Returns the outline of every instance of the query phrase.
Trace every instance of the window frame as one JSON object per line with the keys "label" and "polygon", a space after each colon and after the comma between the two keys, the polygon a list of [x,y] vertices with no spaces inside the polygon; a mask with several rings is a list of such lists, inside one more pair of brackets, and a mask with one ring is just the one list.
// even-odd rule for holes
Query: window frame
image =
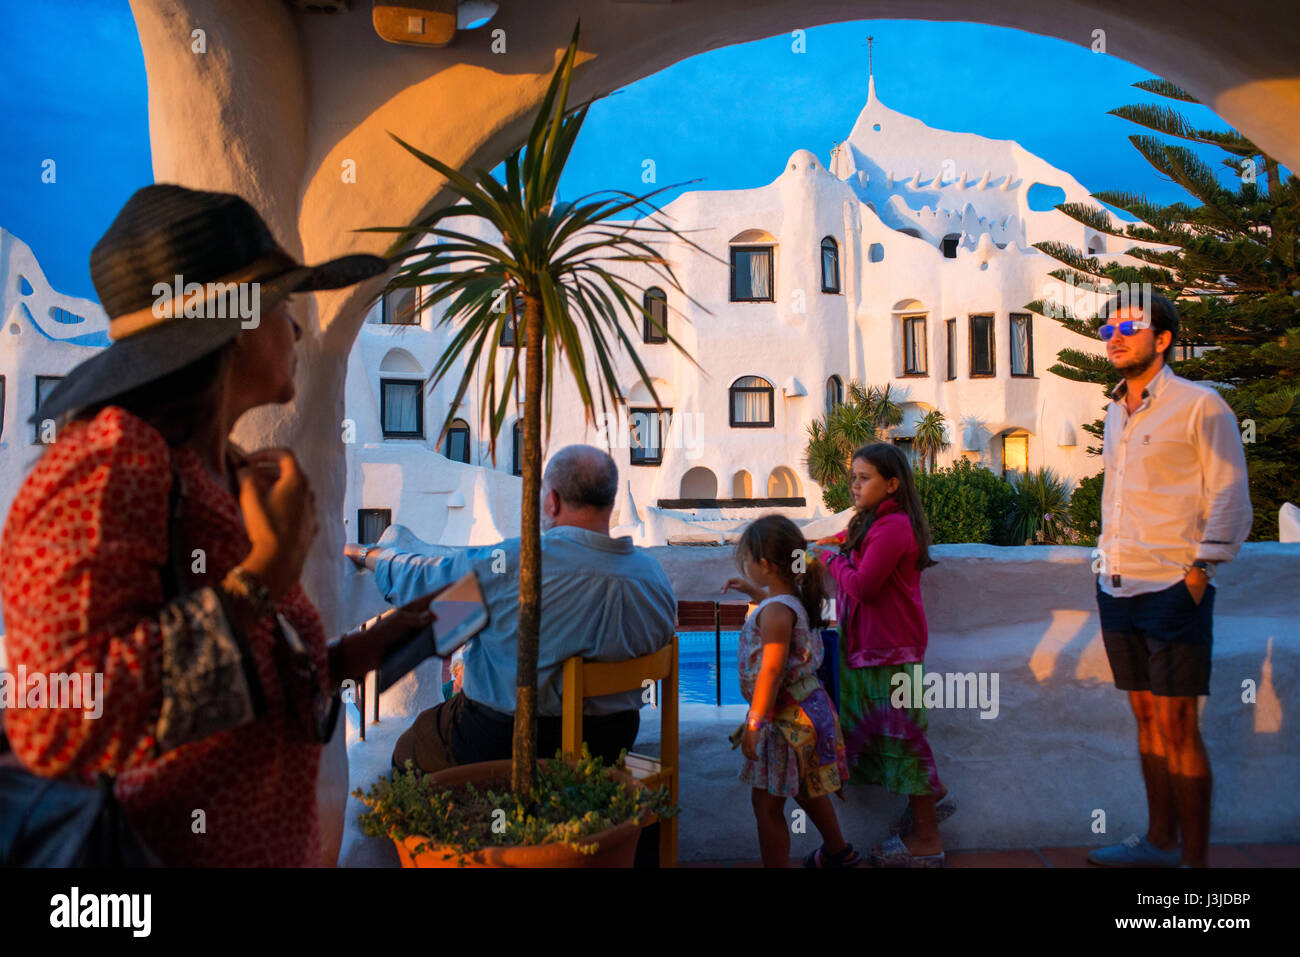
{"label": "window frame", "polygon": [[522,424],[521,420],[516,420],[512,428],[512,474],[516,476],[522,476]]}
{"label": "window frame", "polygon": [[[384,439],[424,439],[425,435],[423,414],[424,396],[424,379],[381,377],[380,382],[381,391],[380,400],[380,418],[381,432]],[[417,389],[417,402],[416,406],[417,414],[416,432],[412,433],[402,432],[390,432],[386,425],[387,385],[415,385]]]}
{"label": "window frame", "polygon": [[380,325],[399,326],[404,327],[421,325],[422,311],[422,302],[421,287],[408,287],[415,300],[415,305],[410,322],[390,321],[389,305],[390,293],[386,293],[380,297],[381,306]]}
{"label": "window frame", "polygon": [[[746,245],[734,244],[729,246],[730,274],[729,290],[731,302],[775,302],[775,244]],[[769,258],[769,272],[770,294],[764,297],[738,297],[736,283],[737,272],[736,257],[737,252],[756,253],[766,252]]]}
{"label": "window frame", "polygon": [[647,289],[643,296],[643,307],[648,314],[652,311],[650,306],[651,300],[663,302],[662,331],[656,331],[650,317],[645,315],[642,316],[642,336],[644,344],[660,344],[668,342],[667,328],[668,316],[667,293],[660,287],[655,286]]}
{"label": "window frame", "polygon": [[[357,543],[363,545],[372,545],[376,542],[368,542],[364,541],[362,533],[365,526],[364,518],[368,513],[373,514],[387,514],[387,523],[385,530],[392,525],[392,508],[359,508],[357,511]],[[381,531],[380,536],[376,536],[375,541],[384,533]]]}
{"label": "window frame", "polygon": [[[766,377],[755,375],[739,376],[728,388],[728,405],[729,427],[734,428],[774,428],[774,414],[775,406],[774,387]],[[735,404],[734,399],[736,392],[752,393],[757,392],[765,392],[768,396],[768,420],[760,422],[737,422],[735,418]],[[768,384],[765,386],[737,386],[736,383],[745,378],[757,378]]]}
{"label": "window frame", "polygon": [[[835,407],[843,404],[844,400],[844,386],[843,381],[838,374],[832,374],[826,381],[826,414],[829,415]],[[832,401],[831,384],[834,383],[835,393],[835,398],[833,403]]]}
{"label": "window frame", "polygon": [[945,381],[953,381],[957,379],[956,318],[945,319],[947,341],[946,345],[947,353],[947,373]]}
{"label": "window frame", "polygon": [[[664,441],[672,425],[673,408],[669,407],[662,408],[637,406],[628,408],[630,466],[661,466],[663,461]],[[655,447],[656,455],[652,457],[644,455],[637,457],[638,447],[632,443],[632,434],[636,429],[635,421],[638,414],[656,418],[659,424],[659,444]]]}
{"label": "window frame", "polygon": [[1016,378],[1035,378],[1034,369],[1034,362],[1032,313],[1024,312],[1014,312],[1009,314],[1009,344],[1014,341],[1014,331],[1016,320],[1023,317],[1028,329],[1027,341],[1028,345],[1027,356],[1027,371],[1018,373],[1014,369],[1014,350],[1009,357],[1010,375]]}
{"label": "window frame", "polygon": [[[464,464],[471,464],[472,455],[469,423],[465,420],[457,417],[448,428],[443,441],[444,448],[440,450],[442,455],[450,461],[458,461]],[[465,459],[456,458],[449,454],[451,447],[451,440],[452,434],[463,433],[465,437]],[[455,423],[463,423],[460,427]]]}
{"label": "window frame", "polygon": [[[928,313],[901,314],[903,342],[903,367],[902,378],[913,377],[928,377]],[[908,324],[920,319],[922,331],[921,336],[922,350],[920,370],[908,367],[908,350],[911,339],[908,334]]]}
{"label": "window frame", "polygon": [[[969,333],[968,352],[968,374],[970,378],[996,378],[996,326],[994,313],[979,313],[977,314],[968,314],[968,329]],[[989,364],[989,370],[977,372],[974,363],[974,347],[976,339],[974,331],[976,319],[984,319],[988,320]]]}
{"label": "window frame", "polygon": [[1026,474],[1030,471],[1029,460],[1029,433],[1026,431],[1019,431],[1015,432],[1002,434],[1002,447],[1001,451],[1002,477],[1007,480],[1007,452],[1006,447],[1007,443],[1007,439],[1013,438],[1024,441],[1025,460],[1024,473]]}
{"label": "window frame", "polygon": [[[822,293],[837,294],[841,293],[839,245],[837,241],[833,236],[827,235],[821,241],[820,247],[821,255],[820,261],[821,265],[821,289]],[[833,257],[833,285],[827,285],[826,262],[826,255],[828,248]]]}
{"label": "window frame", "polygon": [[[46,381],[56,383],[67,377],[63,375],[44,375],[36,374],[34,378],[34,398],[33,415],[39,410],[41,402],[41,384]],[[38,445],[42,444],[41,439],[41,428],[42,422],[39,420],[34,423],[33,438],[33,444]],[[58,429],[56,424],[55,435],[57,439]]]}

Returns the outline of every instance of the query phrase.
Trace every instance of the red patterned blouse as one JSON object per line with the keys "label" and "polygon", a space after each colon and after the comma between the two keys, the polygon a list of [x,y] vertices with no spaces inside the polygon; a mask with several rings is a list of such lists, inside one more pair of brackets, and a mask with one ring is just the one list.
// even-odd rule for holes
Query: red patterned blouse
{"label": "red patterned blouse", "polygon": [[[14,751],[27,767],[41,775],[116,773],[118,797],[142,838],[167,864],[179,866],[318,866],[320,862],[316,785],[321,748],[300,731],[291,717],[273,655],[275,631],[268,616],[245,638],[265,698],[265,711],[250,721],[159,754],[156,742],[165,682],[159,619],[164,602],[161,569],[168,556],[169,449],[157,430],[118,407],[106,407],[92,421],[71,423],[25,479],[11,507],[0,543],[0,583],[9,669],[33,674],[102,673],[102,716],[93,719],[83,710],[49,707],[6,709],[4,726]],[[211,477],[194,451],[177,447],[173,452],[183,491],[178,508],[188,589],[215,588],[251,547],[236,499]],[[312,652],[319,674],[328,674],[325,637],[319,615],[298,585],[277,606]]]}

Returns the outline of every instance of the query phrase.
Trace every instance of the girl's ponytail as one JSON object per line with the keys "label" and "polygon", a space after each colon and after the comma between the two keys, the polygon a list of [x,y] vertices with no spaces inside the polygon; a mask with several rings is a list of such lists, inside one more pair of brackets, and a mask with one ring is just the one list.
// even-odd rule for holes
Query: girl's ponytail
{"label": "girl's ponytail", "polygon": [[827,590],[825,580],[825,569],[823,563],[813,555],[806,553],[804,573],[796,575],[796,582],[800,600],[806,611],[811,630],[820,630],[825,622],[822,613],[823,605],[827,597]]}

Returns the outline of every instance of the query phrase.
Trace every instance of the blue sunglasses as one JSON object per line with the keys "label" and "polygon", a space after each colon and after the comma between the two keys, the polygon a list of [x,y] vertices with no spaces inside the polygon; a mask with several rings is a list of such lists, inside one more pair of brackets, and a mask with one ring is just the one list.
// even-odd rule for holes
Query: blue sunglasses
{"label": "blue sunglasses", "polygon": [[1151,327],[1151,323],[1146,320],[1124,320],[1117,325],[1108,323],[1098,328],[1098,334],[1101,340],[1106,341],[1113,337],[1117,329],[1123,337],[1130,337],[1138,331]]}

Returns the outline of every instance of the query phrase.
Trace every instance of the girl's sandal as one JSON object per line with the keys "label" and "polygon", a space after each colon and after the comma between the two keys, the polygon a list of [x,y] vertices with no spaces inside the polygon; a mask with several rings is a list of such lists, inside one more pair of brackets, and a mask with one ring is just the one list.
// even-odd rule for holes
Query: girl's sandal
{"label": "girl's sandal", "polygon": [[934,855],[911,855],[900,835],[895,835],[877,848],[873,848],[869,853],[867,862],[869,866],[883,868],[942,868],[946,866],[945,852]]}
{"label": "girl's sandal", "polygon": [[[955,801],[948,794],[936,804],[936,823],[940,823],[953,815],[957,808]],[[891,832],[895,834],[904,834],[910,832],[912,828],[912,815],[910,804],[904,810],[898,819],[891,827]]]}
{"label": "girl's sandal", "polygon": [[851,844],[846,844],[845,848],[837,854],[833,855],[825,851],[824,845],[811,853],[804,860],[802,865],[806,868],[844,868],[861,866],[863,859],[853,848]]}

